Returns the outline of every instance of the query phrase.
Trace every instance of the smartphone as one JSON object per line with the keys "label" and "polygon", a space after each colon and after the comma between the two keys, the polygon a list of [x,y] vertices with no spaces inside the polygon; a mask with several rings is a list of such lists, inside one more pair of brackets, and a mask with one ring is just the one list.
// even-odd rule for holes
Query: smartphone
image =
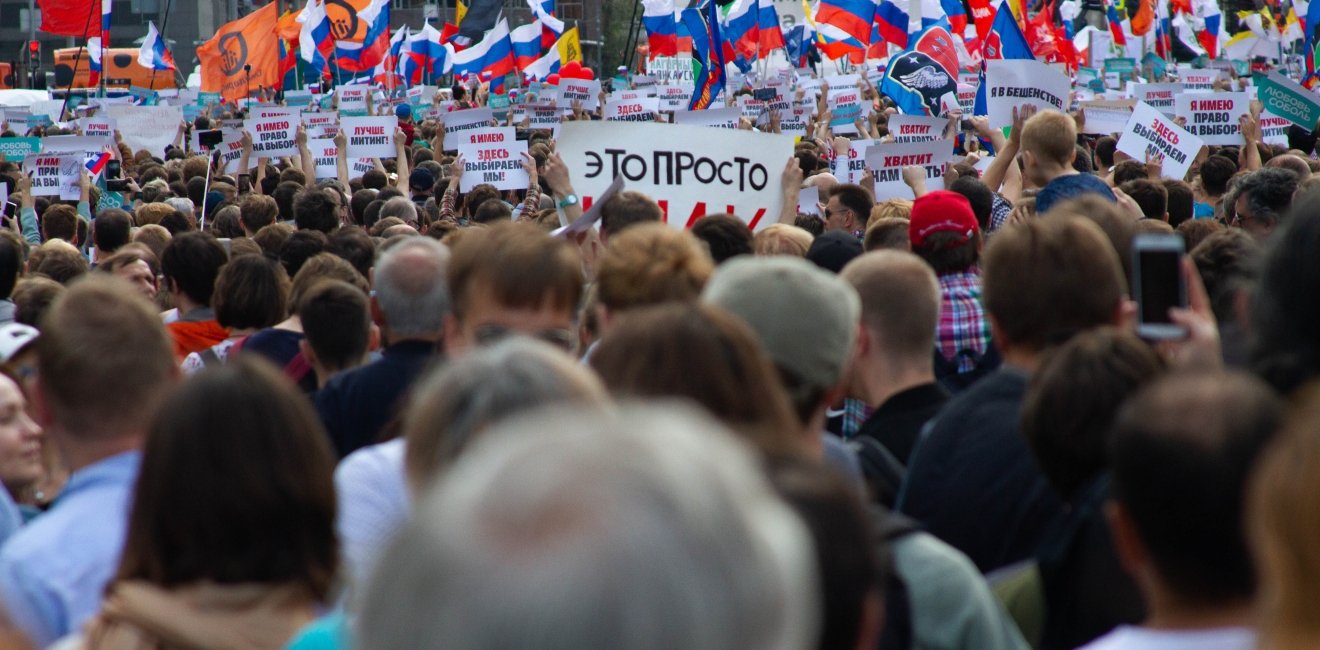
{"label": "smartphone", "polygon": [[1177,339],[1186,336],[1185,328],[1170,321],[1169,310],[1174,307],[1185,307],[1187,303],[1187,289],[1181,269],[1181,260],[1186,250],[1182,237],[1176,234],[1140,234],[1134,238],[1132,251],[1134,296],[1138,305],[1138,335],[1149,340]]}
{"label": "smartphone", "polygon": [[213,149],[223,142],[223,133],[218,129],[202,131],[198,133],[198,146],[205,149]]}
{"label": "smartphone", "polygon": [[107,161],[104,172],[107,179],[120,179],[122,171],[122,166],[120,161],[116,159],[112,159]]}

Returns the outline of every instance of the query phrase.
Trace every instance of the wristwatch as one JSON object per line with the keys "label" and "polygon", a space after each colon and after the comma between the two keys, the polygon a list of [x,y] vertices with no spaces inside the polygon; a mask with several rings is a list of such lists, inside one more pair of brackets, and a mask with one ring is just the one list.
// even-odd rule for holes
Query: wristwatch
{"label": "wristwatch", "polygon": [[568,194],[557,203],[559,209],[563,209],[577,204],[580,202],[576,194]]}

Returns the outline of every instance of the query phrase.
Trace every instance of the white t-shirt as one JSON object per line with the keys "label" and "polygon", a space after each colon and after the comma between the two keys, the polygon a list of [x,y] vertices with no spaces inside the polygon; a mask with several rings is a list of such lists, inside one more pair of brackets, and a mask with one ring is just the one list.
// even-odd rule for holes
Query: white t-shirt
{"label": "white t-shirt", "polygon": [[1081,650],[1253,650],[1256,646],[1256,633],[1253,629],[1237,627],[1196,630],[1156,630],[1140,627],[1120,626],[1108,634],[1085,646]]}

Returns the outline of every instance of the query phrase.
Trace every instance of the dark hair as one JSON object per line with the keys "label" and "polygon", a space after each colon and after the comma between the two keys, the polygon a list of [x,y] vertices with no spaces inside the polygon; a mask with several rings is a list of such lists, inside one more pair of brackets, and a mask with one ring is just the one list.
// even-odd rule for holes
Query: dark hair
{"label": "dark hair", "polygon": [[1315,254],[1320,248],[1320,193],[1310,193],[1298,199],[1282,229],[1271,237],[1261,261],[1261,270],[1251,314],[1254,345],[1252,356],[1254,371],[1281,393],[1289,394],[1320,373],[1320,330],[1314,326],[1320,319],[1320,255]]}
{"label": "dark hair", "polygon": [[737,217],[729,214],[716,214],[702,217],[691,226],[691,233],[706,244],[715,263],[719,264],[738,255],[753,255],[753,236],[746,223]]}
{"label": "dark hair", "polygon": [[16,236],[10,235],[0,236],[0,299],[10,299],[25,262],[25,243]]}
{"label": "dark hair", "polygon": [[75,242],[77,234],[77,223],[80,219],[75,208],[65,204],[52,204],[41,215],[41,228],[44,240],[61,239],[70,242]]}
{"label": "dark hair", "polygon": [[497,303],[506,307],[535,309],[547,305],[575,313],[582,297],[583,287],[581,264],[575,249],[562,240],[549,237],[544,231],[527,224],[500,224],[489,228],[468,230],[454,243],[447,270],[447,280],[455,317],[462,321],[472,303],[472,294],[478,288]]}
{"label": "dark hair", "polygon": [[490,198],[481,202],[471,213],[471,221],[475,223],[488,224],[500,221],[509,221],[512,217],[512,210],[504,200],[499,198]]}
{"label": "dark hair", "polygon": [[1109,435],[1117,411],[1132,393],[1159,374],[1163,365],[1158,355],[1136,336],[1112,327],[1105,327],[1082,333],[1045,355],[1027,390],[1022,407],[1022,431],[1043,473],[1060,495],[1070,501],[1106,467]]}
{"label": "dark hair", "polygon": [[1179,180],[1165,178],[1162,182],[1167,194],[1167,208],[1168,222],[1172,227],[1176,228],[1185,222],[1194,219],[1194,197],[1192,188],[1188,183]]}
{"label": "dark hair", "polygon": [[1281,168],[1263,168],[1246,174],[1238,181],[1236,187],[1238,198],[1245,197],[1248,205],[1251,219],[1268,224],[1278,223],[1292,202],[1292,197],[1299,181],[1297,174],[1289,169]]}
{"label": "dark hair", "polygon": [[207,183],[206,179],[201,176],[196,176],[186,181],[187,197],[192,201],[195,206],[202,206],[204,201]]}
{"label": "dark hair", "polygon": [[217,279],[212,302],[217,322],[223,327],[231,329],[256,329],[274,326],[285,318],[290,285],[289,279],[281,265],[263,255],[244,255],[230,261],[221,271]]}
{"label": "dark hair", "polygon": [[57,247],[50,247],[39,249],[40,257],[34,255],[34,260],[39,262],[33,272],[50,278],[64,285],[68,285],[72,281],[89,271],[90,267],[88,260],[77,250],[69,246],[61,245]]}
{"label": "dark hair", "polygon": [[627,228],[640,223],[664,221],[664,214],[657,203],[647,195],[634,191],[624,190],[602,203],[600,229],[608,237],[616,236]]}
{"label": "dark hair", "polygon": [[365,214],[367,206],[376,200],[377,192],[369,189],[362,189],[353,193],[349,203],[352,216],[355,224],[360,225],[366,225]]}
{"label": "dark hair", "polygon": [[376,251],[375,244],[367,233],[358,227],[343,227],[331,234],[324,250],[348,261],[364,278],[370,276],[370,269],[374,266]]}
{"label": "dark hair", "polygon": [[1254,594],[1255,579],[1243,529],[1243,505],[1246,480],[1256,458],[1273,437],[1282,420],[1282,403],[1265,385],[1245,374],[1200,373],[1164,377],[1139,392],[1118,415],[1110,446],[1113,495],[1130,517],[1163,585],[1184,601],[1208,605],[1248,599]]}
{"label": "dark hair", "polygon": [[949,185],[949,190],[962,195],[968,199],[979,226],[981,232],[988,232],[994,203],[994,193],[983,182],[976,178],[968,176],[961,176]]}
{"label": "dark hair", "polygon": [[1085,173],[1089,174],[1095,172],[1092,162],[1092,158],[1090,150],[1082,144],[1076,144],[1076,154],[1073,159],[1072,164],[1072,168],[1079,173]]}
{"label": "dark hair", "polygon": [[1114,186],[1120,186],[1128,181],[1140,179],[1148,179],[1149,175],[1145,165],[1135,160],[1125,160],[1115,165],[1113,169],[1111,180]]}
{"label": "dark hair", "polygon": [[297,196],[304,188],[299,184],[288,181],[283,181],[278,183],[273,192],[268,193],[275,201],[278,209],[278,213],[280,221],[294,221],[295,213],[294,203]]}
{"label": "dark hair", "polygon": [[282,244],[279,251],[279,258],[289,276],[295,276],[307,259],[323,251],[327,244],[327,237],[323,232],[315,230],[296,230]]}
{"label": "dark hair", "polygon": [[371,319],[367,299],[361,290],[347,283],[336,280],[319,280],[308,292],[297,307],[307,342],[322,365],[333,370],[345,369],[353,366],[363,358],[369,346]]}
{"label": "dark hair", "polygon": [[1168,210],[1168,195],[1167,191],[1162,183],[1145,178],[1129,180],[1121,184],[1120,188],[1124,193],[1128,194],[1139,207],[1146,218],[1164,221]]}
{"label": "dark hair", "polygon": [[204,581],[222,584],[291,584],[304,588],[309,598],[327,602],[340,563],[335,528],[336,497],[333,481],[334,460],[325,431],[307,400],[276,370],[263,361],[239,356],[225,365],[207,369],[177,389],[159,411],[147,437],[134,494],[127,535],[116,581],[139,580],[167,588]]}
{"label": "dark hair", "polygon": [[384,188],[388,185],[388,178],[385,173],[377,169],[372,169],[365,172],[361,178],[364,189],[380,190]]}
{"label": "dark hair", "polygon": [[338,228],[340,221],[338,207],[335,203],[323,189],[313,187],[302,191],[295,199],[294,207],[295,225],[299,231],[317,231],[328,234]]}
{"label": "dark hair", "polygon": [[838,184],[830,189],[829,194],[831,198],[837,198],[840,204],[851,211],[856,215],[856,224],[864,231],[869,220],[871,210],[875,203],[871,193],[861,186],[853,184]]}
{"label": "dark hair", "polygon": [[1096,171],[1105,171],[1114,165],[1114,155],[1117,145],[1117,140],[1111,136],[1103,136],[1096,141],[1095,148],[1095,155],[1103,169]]}
{"label": "dark hair", "polygon": [[1217,320],[1221,322],[1230,322],[1236,318],[1234,298],[1238,291],[1248,288],[1257,274],[1263,251],[1262,244],[1241,229],[1221,229],[1208,236],[1192,249],[1190,255],[1204,284]]}
{"label": "dark hair", "polygon": [[28,325],[42,329],[41,319],[52,304],[65,290],[65,286],[45,276],[30,276],[22,279],[17,282],[11,296],[15,304],[15,322]]}
{"label": "dark hair", "polygon": [[210,306],[216,278],[228,260],[224,249],[212,235],[199,232],[186,232],[173,237],[164,250],[161,260],[161,272],[167,284],[172,281],[189,299],[200,305]]}
{"label": "dark hair", "polygon": [[928,263],[938,275],[964,272],[976,265],[980,258],[981,234],[979,230],[970,238],[965,238],[961,233],[951,232],[937,232],[928,236],[922,246],[913,246],[912,251]]}
{"label": "dark hair", "polygon": [[1229,181],[1238,170],[1237,163],[1225,156],[1209,156],[1202,163],[1199,169],[1202,190],[1210,197],[1222,196],[1227,190]]}
{"label": "dark hair", "polygon": [[164,228],[173,236],[194,230],[194,222],[189,215],[177,210],[164,215],[161,219],[158,225]]}
{"label": "dark hair", "polygon": [[132,221],[130,216],[126,211],[116,208],[110,208],[100,212],[92,224],[92,233],[93,243],[103,255],[109,255],[130,242]]}
{"label": "dark hair", "polygon": [[814,237],[821,235],[824,231],[824,222],[815,215],[799,214],[794,221],[794,225],[806,231]]}

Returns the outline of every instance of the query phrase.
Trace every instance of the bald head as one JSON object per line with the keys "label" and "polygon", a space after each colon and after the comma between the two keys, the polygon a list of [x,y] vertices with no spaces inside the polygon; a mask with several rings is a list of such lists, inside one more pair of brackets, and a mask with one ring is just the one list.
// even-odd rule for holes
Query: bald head
{"label": "bald head", "polygon": [[374,300],[394,340],[409,338],[437,338],[442,330],[444,316],[450,311],[450,301],[446,281],[446,273],[449,257],[449,250],[434,239],[421,237],[409,237],[403,242],[390,248],[380,259],[375,268],[374,277],[376,295]]}
{"label": "bald head", "polygon": [[842,270],[841,277],[855,288],[861,299],[861,324],[872,334],[872,338],[886,356],[897,362],[929,364],[940,310],[940,293],[937,279],[929,265],[915,255],[904,251],[885,250],[868,253],[855,259]]}

